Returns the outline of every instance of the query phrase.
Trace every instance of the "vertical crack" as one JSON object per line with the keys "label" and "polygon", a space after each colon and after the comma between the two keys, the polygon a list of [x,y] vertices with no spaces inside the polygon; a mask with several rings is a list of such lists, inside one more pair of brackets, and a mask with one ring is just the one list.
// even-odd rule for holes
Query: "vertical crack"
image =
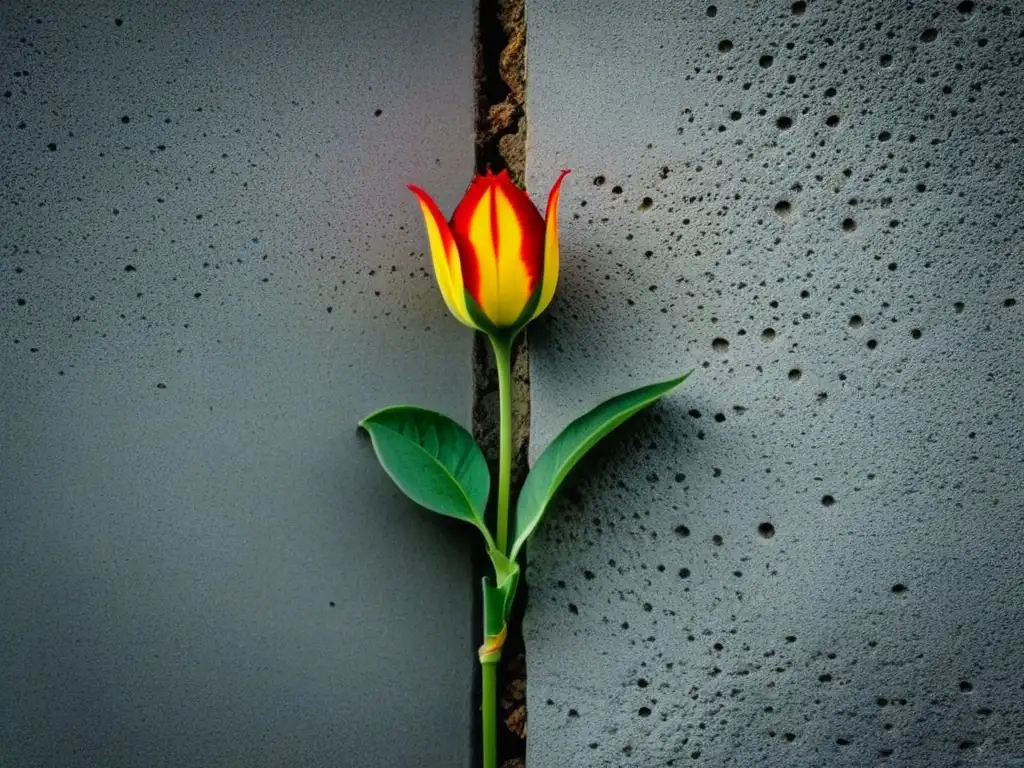
{"label": "vertical crack", "polygon": [[[526,117],[525,113],[526,55],[525,0],[480,0],[477,7],[475,60],[476,126],[476,172],[507,170],[515,184],[525,187]],[[527,592],[524,577],[520,583],[499,670],[499,765],[503,768],[522,768],[525,764],[526,713],[525,705],[526,665],[521,627]],[[497,375],[487,335],[477,333],[474,342],[474,380],[473,433],[484,450],[494,477],[498,460],[499,410]],[[515,499],[528,471],[529,408],[529,358],[525,331],[512,351],[513,444],[512,495]],[[478,563],[478,574],[487,573],[488,562]]]}

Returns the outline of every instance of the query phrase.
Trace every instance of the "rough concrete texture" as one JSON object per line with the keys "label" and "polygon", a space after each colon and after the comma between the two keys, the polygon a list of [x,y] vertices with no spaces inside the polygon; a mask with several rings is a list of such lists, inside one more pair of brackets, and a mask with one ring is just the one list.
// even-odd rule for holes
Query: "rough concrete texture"
{"label": "rough concrete texture", "polygon": [[471,336],[450,319],[433,284],[419,210],[403,184],[415,180],[451,210],[473,168],[472,11],[471,3],[61,2],[4,4],[0,12],[3,34],[0,343],[0,766],[464,766],[469,760],[477,634],[472,624],[471,534],[407,503],[380,468],[355,422],[377,407],[404,400],[470,420]]}
{"label": "rough concrete texture", "polygon": [[531,330],[534,458],[574,415],[618,390],[696,367],[691,381],[589,460],[545,522],[529,552],[530,604],[526,621],[530,766],[829,766],[1024,766],[1024,525],[1020,426],[1024,418],[1022,127],[1024,118],[1020,81],[1024,6],[1011,2],[800,2],[636,3],[533,0],[528,4],[529,183],[536,193],[569,166],[562,219],[563,279],[550,313]]}

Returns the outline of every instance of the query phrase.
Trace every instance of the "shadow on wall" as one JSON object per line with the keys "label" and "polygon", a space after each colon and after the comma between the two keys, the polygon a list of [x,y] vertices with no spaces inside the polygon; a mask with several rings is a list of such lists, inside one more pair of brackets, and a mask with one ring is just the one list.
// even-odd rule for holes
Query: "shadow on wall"
{"label": "shadow on wall", "polygon": [[1018,330],[1024,263],[1020,253],[1024,168],[1019,142],[1024,103],[1013,74],[1020,62],[1021,9],[1012,3],[758,3],[751,0],[678,9],[613,3],[534,3],[530,9],[530,182],[573,156],[578,182],[564,192],[564,281],[544,327],[530,337],[535,454],[570,413],[635,379],[658,377],[652,366],[697,367],[686,388],[633,426],[629,456],[600,454],[552,512],[531,548],[526,639],[529,657],[530,758],[544,765],[860,766],[885,760],[913,766],[1012,765],[1024,762],[1016,670],[1024,663],[1022,456],[1016,427],[1024,418],[1024,342]]}

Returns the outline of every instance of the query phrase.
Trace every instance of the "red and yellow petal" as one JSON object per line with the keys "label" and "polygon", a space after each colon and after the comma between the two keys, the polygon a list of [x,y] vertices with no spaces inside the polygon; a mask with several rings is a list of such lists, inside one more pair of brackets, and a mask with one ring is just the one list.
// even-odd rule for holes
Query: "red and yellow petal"
{"label": "red and yellow petal", "polygon": [[505,170],[497,175],[476,176],[452,217],[452,228],[462,259],[466,289],[488,319],[498,328],[510,327],[519,319],[541,277],[542,265],[543,219],[525,193],[514,186]]}
{"label": "red and yellow petal", "polygon": [[558,280],[559,266],[558,219],[558,206],[561,185],[564,178],[570,171],[564,168],[550,190],[545,214],[544,261],[540,300],[532,317],[538,317],[549,305],[554,295]]}
{"label": "red and yellow petal", "polygon": [[409,189],[416,195],[424,217],[436,280],[443,298],[451,313],[461,322],[471,327],[476,328],[470,317],[466,304],[461,263],[458,247],[447,222],[433,199],[422,189],[414,185],[409,185]]}

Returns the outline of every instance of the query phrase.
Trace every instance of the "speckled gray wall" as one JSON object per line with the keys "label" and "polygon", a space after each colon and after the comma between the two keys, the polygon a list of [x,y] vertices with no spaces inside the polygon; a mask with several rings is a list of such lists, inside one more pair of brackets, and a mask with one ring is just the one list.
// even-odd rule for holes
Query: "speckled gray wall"
{"label": "speckled gray wall", "polygon": [[575,413],[621,389],[695,367],[691,381],[592,460],[542,526],[529,554],[530,605],[527,618],[531,766],[868,766],[1024,766],[1024,497],[1020,427],[1024,417],[1022,92],[1024,5],[1012,2],[761,2],[675,3],[530,0],[529,10],[529,184],[541,189],[561,166],[575,169],[563,195],[563,280],[550,313],[531,332],[534,456]]}
{"label": "speckled gray wall", "polygon": [[449,319],[433,285],[419,211],[403,183],[420,182],[451,207],[472,168],[471,3],[61,2],[2,4],[0,326],[0,766],[466,766],[473,715],[473,592],[466,537],[405,501],[377,465],[355,422],[375,408],[396,401],[422,402],[468,422],[471,396],[470,337]]}

